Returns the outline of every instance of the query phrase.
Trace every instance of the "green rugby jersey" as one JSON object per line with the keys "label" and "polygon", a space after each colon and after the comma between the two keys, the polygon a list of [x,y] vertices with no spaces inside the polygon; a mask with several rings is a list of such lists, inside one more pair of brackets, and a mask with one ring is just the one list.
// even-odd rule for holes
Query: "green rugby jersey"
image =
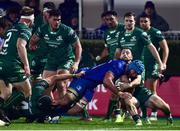
{"label": "green rugby jersey", "polygon": [[31,30],[27,25],[20,23],[18,23],[8,30],[7,31],[5,35],[5,40],[1,51],[0,52],[0,60],[8,61],[13,62],[15,61],[20,62],[20,60],[17,49],[17,42],[18,38],[21,38],[27,41],[29,41],[30,37],[32,34],[31,35]]}
{"label": "green rugby jersey", "polygon": [[46,24],[38,28],[38,29],[35,33],[40,39],[44,40],[44,41],[48,46],[48,58],[59,59],[57,60],[62,59],[73,58],[75,57],[73,51],[73,45],[78,39],[78,37],[73,29],[63,24],[60,24],[59,28],[55,31],[52,31],[49,25],[50,24]]}
{"label": "green rugby jersey", "polygon": [[135,28],[132,32],[126,32],[120,37],[119,42],[119,48],[130,48],[132,51],[133,55],[133,59],[142,59],[143,51],[144,47],[150,44],[151,42],[151,41],[148,36],[147,33],[140,29],[136,27]]}
{"label": "green rugby jersey", "polygon": [[109,59],[114,59],[114,54],[116,50],[117,47],[118,49],[118,40],[122,33],[124,33],[125,29],[123,24],[119,23],[117,27],[114,29],[108,29],[105,34],[105,47],[107,47],[109,52]]}
{"label": "green rugby jersey", "polygon": [[[157,51],[160,51],[160,42],[165,39],[163,35],[160,30],[159,30],[155,28],[151,27],[147,32],[148,35],[152,42],[155,47],[156,47]],[[152,55],[149,49],[147,47],[143,49],[145,50],[144,51],[143,54],[144,52],[144,57],[148,59],[152,59],[155,60],[155,59]]]}

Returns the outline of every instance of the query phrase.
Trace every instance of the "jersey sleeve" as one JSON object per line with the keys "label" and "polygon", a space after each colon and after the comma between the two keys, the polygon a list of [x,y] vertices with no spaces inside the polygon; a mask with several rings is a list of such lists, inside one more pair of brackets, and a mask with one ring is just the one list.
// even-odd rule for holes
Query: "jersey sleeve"
{"label": "jersey sleeve", "polygon": [[78,39],[79,39],[75,31],[71,28],[67,28],[67,32],[66,41],[71,44],[73,45]]}
{"label": "jersey sleeve", "polygon": [[29,40],[32,34],[30,29],[21,29],[19,36],[19,38],[21,38],[27,41]]}
{"label": "jersey sleeve", "polygon": [[158,30],[158,31],[155,32],[155,35],[158,42],[162,41],[164,38],[165,40],[165,38],[162,33],[162,32]]}
{"label": "jersey sleeve", "polygon": [[140,35],[140,38],[142,42],[143,42],[145,46],[150,45],[148,44],[152,43],[147,33],[146,32],[142,32]]}

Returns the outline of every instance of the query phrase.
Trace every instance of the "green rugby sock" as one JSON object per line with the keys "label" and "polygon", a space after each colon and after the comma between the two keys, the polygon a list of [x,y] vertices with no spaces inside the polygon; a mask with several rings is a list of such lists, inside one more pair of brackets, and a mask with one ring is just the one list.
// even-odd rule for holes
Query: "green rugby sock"
{"label": "green rugby sock", "polygon": [[147,109],[146,106],[142,105],[141,108],[142,112],[142,116],[143,118],[147,118],[148,117],[147,113]]}
{"label": "green rugby sock", "polygon": [[89,118],[90,117],[88,111],[85,109],[83,109],[83,113],[82,114],[83,118]]}
{"label": "green rugby sock", "polygon": [[3,108],[4,104],[4,100],[5,101],[1,96],[0,99],[0,108]]}
{"label": "green rugby sock", "polygon": [[107,115],[106,116],[107,119],[110,119],[116,104],[117,104],[117,100],[110,100],[109,102]]}
{"label": "green rugby sock", "polygon": [[4,105],[4,109],[8,109],[12,107],[13,105],[17,105],[18,104],[25,99],[25,98],[24,94],[20,91],[13,91],[12,95],[5,101]]}

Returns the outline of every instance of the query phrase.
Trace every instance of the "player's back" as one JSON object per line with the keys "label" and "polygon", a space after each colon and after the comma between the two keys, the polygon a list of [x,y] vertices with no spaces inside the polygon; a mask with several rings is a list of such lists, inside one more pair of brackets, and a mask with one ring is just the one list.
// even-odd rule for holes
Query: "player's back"
{"label": "player's back", "polygon": [[122,60],[110,60],[110,61],[96,66],[85,70],[85,74],[82,78],[90,80],[95,82],[99,84],[102,84],[103,82],[103,78],[104,80],[105,74],[109,71],[111,71],[113,74],[115,78],[116,79],[117,79],[122,75],[125,73],[126,66],[126,62]]}

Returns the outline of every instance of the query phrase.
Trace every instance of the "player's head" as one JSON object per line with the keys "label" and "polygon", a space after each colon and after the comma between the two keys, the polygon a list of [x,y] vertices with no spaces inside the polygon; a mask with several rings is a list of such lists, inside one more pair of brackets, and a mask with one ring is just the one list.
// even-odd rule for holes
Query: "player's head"
{"label": "player's head", "polygon": [[49,11],[49,21],[48,21],[52,29],[57,29],[59,26],[61,22],[61,12],[59,10],[53,9]]}
{"label": "player's head", "polygon": [[140,23],[139,23],[141,28],[144,30],[149,30],[151,26],[151,24],[150,17],[146,14],[142,14],[140,17]]}
{"label": "player's head", "polygon": [[115,11],[106,11],[106,13],[105,11],[103,15],[105,16],[105,21],[107,25],[109,28],[113,28],[117,27],[118,23],[117,14]]}
{"label": "player's head", "polygon": [[45,4],[44,2],[43,9],[43,15],[46,21],[47,20],[49,19],[49,11],[55,9],[56,9],[55,4],[52,2],[46,2]]}
{"label": "player's head", "polygon": [[121,51],[120,55],[120,59],[130,61],[133,59],[133,55],[131,49],[129,48],[123,48]]}
{"label": "player's head", "polygon": [[21,15],[20,19],[24,22],[26,22],[31,28],[34,22],[34,9],[31,8],[27,6],[24,6],[21,11],[20,14]]}
{"label": "player's head", "polygon": [[126,14],[125,12],[124,18],[124,22],[126,30],[133,30],[135,26],[135,13],[131,12],[127,12]]}
{"label": "player's head", "polygon": [[144,70],[144,65],[142,61],[138,60],[135,60],[133,61],[129,64],[128,65],[127,70],[129,77],[136,77],[137,75],[141,75]]}

